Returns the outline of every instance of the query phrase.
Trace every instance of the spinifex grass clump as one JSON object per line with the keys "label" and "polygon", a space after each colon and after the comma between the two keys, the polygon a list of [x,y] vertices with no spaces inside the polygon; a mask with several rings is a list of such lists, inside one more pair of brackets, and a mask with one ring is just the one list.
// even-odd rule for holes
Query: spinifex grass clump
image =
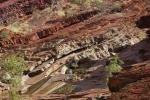
{"label": "spinifex grass clump", "polygon": [[92,2],[96,7],[101,8],[105,8],[106,6],[106,2],[103,2],[99,0],[93,0]]}
{"label": "spinifex grass clump", "polygon": [[0,31],[0,38],[7,38],[5,37],[9,36],[9,32],[5,31]]}
{"label": "spinifex grass clump", "polygon": [[119,60],[118,54],[115,54],[114,56],[109,63],[109,65],[105,67],[105,71],[109,72],[108,73],[106,76],[107,80],[106,78],[106,85],[108,83],[109,79],[109,78],[113,76],[112,73],[113,72],[118,72],[122,70],[122,69],[121,65],[125,63],[121,60]]}
{"label": "spinifex grass clump", "polygon": [[4,72],[2,76],[1,77],[2,81],[5,82],[9,83],[10,85],[9,95],[11,99],[12,100],[20,100],[17,93],[18,86],[21,84],[21,77],[23,73],[23,69],[26,67],[24,61],[24,57],[22,56],[19,57],[15,55],[10,55],[6,57],[7,58],[0,59],[0,65],[2,69],[3,71],[4,69]]}
{"label": "spinifex grass clump", "polygon": [[70,0],[71,3],[80,4],[82,4],[86,2],[88,0]]}

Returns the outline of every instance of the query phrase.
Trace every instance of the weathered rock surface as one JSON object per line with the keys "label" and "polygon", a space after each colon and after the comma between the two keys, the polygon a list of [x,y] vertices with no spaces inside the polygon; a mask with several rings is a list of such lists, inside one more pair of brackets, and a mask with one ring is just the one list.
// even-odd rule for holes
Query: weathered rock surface
{"label": "weathered rock surface", "polygon": [[130,70],[124,71],[119,73],[115,75],[111,79],[109,84],[110,90],[115,91],[120,90],[119,91],[115,93],[115,92],[109,97],[108,98],[107,100],[144,100],[142,99],[147,100],[149,100],[150,88],[150,61],[146,61],[148,62],[139,63],[139,64],[132,65]]}
{"label": "weathered rock surface", "polygon": [[47,8],[45,7],[52,4],[52,0],[4,0],[0,2],[0,25],[4,25],[9,24],[13,22],[19,18],[20,17],[26,15],[31,14],[37,9],[42,9]]}
{"label": "weathered rock surface", "polygon": [[[111,56],[111,53],[123,51],[119,57],[125,61],[137,60],[133,63],[141,62],[149,59],[149,49],[144,50],[140,48],[140,50],[133,53],[134,49],[130,49],[128,52],[124,52],[123,50],[129,46],[135,45],[143,39],[146,38],[145,31],[136,27],[137,23],[136,22],[140,17],[148,14],[147,9],[146,0],[122,0],[124,4],[118,13],[112,11],[111,14],[103,13],[98,14],[97,12],[93,11],[80,14],[75,16],[59,20],[55,20],[53,24],[49,20],[45,26],[40,29],[35,30],[31,35],[29,34],[22,37],[19,37],[14,40],[16,44],[11,44],[7,41],[2,43],[8,47],[12,48],[0,48],[1,57],[4,57],[10,54],[15,54],[17,55],[24,54],[27,67],[24,73],[22,85],[23,83],[24,91],[31,87],[34,87],[34,91],[30,92],[30,94],[35,94],[44,88],[48,86],[52,76],[54,75],[55,81],[61,81],[65,79],[65,75],[61,77],[55,77],[60,73],[64,74],[66,70],[65,66],[69,59],[75,57],[80,60],[86,58],[93,60],[102,60],[106,59]],[[110,85],[110,90],[113,90],[117,91],[125,85],[134,82],[143,78],[150,77],[149,68],[149,64],[143,64],[144,67],[132,67],[131,69],[118,73],[111,78]],[[101,92],[103,95],[103,90],[89,90],[89,91],[71,95],[65,96],[66,95],[51,95],[41,96],[37,98],[42,100],[46,99],[50,100],[54,96],[54,99],[62,99],[66,98],[70,100],[72,98],[81,100],[92,99],[92,97],[97,98],[101,98]],[[20,1],[22,6],[20,7],[25,7],[27,10],[26,4],[31,4],[38,3],[39,1],[34,2],[34,0],[28,1],[24,0]],[[7,8],[7,3],[9,3],[8,8],[11,3],[14,4],[17,0],[8,1],[4,1],[0,5],[3,4],[2,8]],[[2,15],[2,24],[4,20],[7,23],[10,23],[4,19],[10,20],[5,16],[9,16],[9,13],[6,13],[6,15]],[[133,55],[135,56],[137,52],[142,55],[138,58],[143,57],[142,60],[134,59]],[[52,3],[45,0],[40,0],[41,3]],[[149,47],[148,43],[142,46],[142,48]],[[131,55],[133,58],[129,60],[130,56],[129,51],[133,51]],[[35,84],[39,82],[44,79],[40,85]],[[101,76],[96,76],[97,72],[94,77],[98,79]],[[80,83],[85,86],[82,82],[89,82],[84,80]],[[18,10],[15,12],[10,12],[10,16],[12,13],[16,13]],[[123,66],[128,65],[132,63],[128,63]],[[93,81],[92,85],[97,82]],[[90,89],[85,87],[85,91],[86,90]],[[36,4],[40,8],[40,4]],[[12,47],[16,45],[18,47]],[[93,71],[95,71],[93,67]],[[104,89],[104,93],[106,92]],[[94,95],[98,94],[98,96]]]}
{"label": "weathered rock surface", "polygon": [[[45,22],[45,24],[42,28],[38,28],[34,30],[30,33],[29,34],[22,37],[13,37],[9,39],[11,40],[6,41],[2,41],[1,45],[4,47],[6,47],[19,46],[32,44],[46,40],[52,39],[60,37],[64,37],[65,38],[69,36],[71,37],[83,34],[86,33],[91,34],[94,32],[89,32],[94,29],[95,33],[97,32],[95,31],[105,31],[105,29],[112,27],[118,24],[123,18],[124,22],[126,17],[126,20],[134,20],[143,15],[143,16],[147,14],[146,10],[145,9],[147,8],[146,4],[146,0],[143,0],[139,1],[133,0],[132,2],[130,1],[126,2],[121,1],[123,4],[120,9],[121,10],[122,10],[120,14],[108,14],[110,15],[104,14],[102,12],[102,15],[98,17],[90,19],[91,17],[95,17],[93,16],[99,13],[97,12],[101,12],[100,10],[98,11],[91,11],[83,13],[79,13],[79,14],[72,17],[67,18],[63,18],[59,20],[57,19],[50,21],[52,20]],[[107,12],[108,13],[116,13],[109,9]],[[133,12],[135,13],[131,13],[131,12],[136,9],[137,10]],[[45,3],[47,1],[43,1],[45,5]],[[25,5],[27,4],[22,3]],[[85,21],[88,20],[88,22]],[[84,23],[81,22],[84,21]],[[30,9],[29,6],[28,8]],[[36,3],[35,1],[34,3]],[[31,2],[30,4],[32,4]],[[27,8],[26,6],[25,8]],[[110,23],[112,24],[109,24]],[[77,25],[74,25],[75,24]]]}
{"label": "weathered rock surface", "polygon": [[79,92],[74,94],[66,95],[61,94],[59,95],[55,94],[47,95],[41,95],[34,97],[33,96],[34,100],[96,100],[102,98],[104,98],[110,95],[110,92],[106,89],[92,89],[94,90],[90,90],[83,92]]}
{"label": "weathered rock surface", "polygon": [[119,73],[114,73],[114,75],[111,79],[110,77],[109,88],[111,91],[118,91],[127,84],[135,82],[142,79],[143,78],[150,77],[150,63],[148,60],[147,62],[140,64],[133,65],[133,67],[131,67],[131,69],[123,71],[122,71]]}

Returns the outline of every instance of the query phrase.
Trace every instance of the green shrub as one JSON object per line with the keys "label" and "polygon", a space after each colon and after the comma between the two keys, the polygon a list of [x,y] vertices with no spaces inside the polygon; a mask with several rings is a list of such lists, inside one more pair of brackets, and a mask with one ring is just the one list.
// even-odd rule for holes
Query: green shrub
{"label": "green shrub", "polygon": [[5,37],[9,36],[9,32],[5,31],[0,31],[0,38],[7,38]]}
{"label": "green shrub", "polygon": [[122,5],[120,2],[116,2],[113,6],[114,9],[120,9]]}
{"label": "green shrub", "polygon": [[122,70],[122,69],[121,65],[125,63],[121,60],[119,60],[118,54],[115,54],[111,61],[110,62],[108,66],[105,66],[105,71],[109,72],[108,73],[106,76],[107,80],[106,78],[106,83],[108,83],[109,79],[109,77],[112,77],[112,72],[118,72]]}
{"label": "green shrub", "polygon": [[96,6],[99,8],[105,8],[106,7],[106,3],[98,0],[94,0],[92,1],[95,5]]}
{"label": "green shrub", "polygon": [[20,85],[21,81],[21,77],[19,76],[14,76],[16,77],[12,77],[10,80],[10,85],[11,83],[12,87],[16,87],[16,88]]}
{"label": "green shrub", "polygon": [[9,91],[9,95],[11,98],[11,100],[20,100],[18,93],[14,91]]}
{"label": "green shrub", "polygon": [[79,69],[73,69],[73,73],[77,75],[77,76],[81,78],[86,78],[84,77],[86,73],[86,69],[85,68],[81,68]]}
{"label": "green shrub", "polygon": [[7,79],[9,81],[10,87],[9,95],[11,99],[12,100],[20,100],[19,97],[18,93],[17,92],[18,87],[21,83],[21,77],[23,73],[23,69],[26,67],[24,63],[24,57],[22,56],[18,57],[15,55],[10,55],[5,58],[1,59],[0,60],[0,65],[3,71],[4,69],[5,73],[2,74],[5,76],[0,76],[4,78],[4,80]]}
{"label": "green shrub", "polygon": [[26,66],[24,62],[24,57],[22,56],[23,57],[18,57],[15,55],[10,55],[5,58],[3,59],[0,59],[0,66],[3,68],[1,69],[7,72],[12,76],[10,77],[17,76],[21,76],[23,72],[23,70]]}
{"label": "green shrub", "polygon": [[86,74],[86,69],[82,68],[78,69],[74,69],[73,72],[74,73],[78,75],[79,74]]}
{"label": "green shrub", "polygon": [[75,11],[71,10],[67,10],[65,13],[67,17],[70,17],[76,14]]}
{"label": "green shrub", "polygon": [[68,0],[72,3],[78,4],[82,4],[86,2],[88,0]]}
{"label": "green shrub", "polygon": [[60,10],[56,12],[58,16],[65,16],[65,11],[61,10]]}
{"label": "green shrub", "polygon": [[117,72],[122,70],[122,67],[120,65],[125,63],[121,60],[120,61],[117,53],[110,62],[109,65],[105,67],[105,70],[111,72]]}

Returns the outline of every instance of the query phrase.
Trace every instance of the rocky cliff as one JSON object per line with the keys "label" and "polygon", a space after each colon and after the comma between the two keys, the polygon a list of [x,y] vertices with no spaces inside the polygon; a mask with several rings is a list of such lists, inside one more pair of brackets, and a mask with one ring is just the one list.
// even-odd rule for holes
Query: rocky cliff
{"label": "rocky cliff", "polygon": [[[54,96],[54,99],[75,99],[84,100],[99,99],[101,98],[106,99],[106,97],[110,95],[110,92],[117,92],[108,97],[109,100],[122,100],[121,98],[128,100],[134,97],[126,96],[135,93],[135,97],[143,91],[149,91],[145,90],[148,85],[143,86],[141,90],[131,86],[135,85],[140,86],[143,84],[148,84],[149,76],[149,61],[145,62],[143,61],[149,60],[150,52],[149,45],[149,24],[146,22],[149,22],[149,17],[148,2],[145,0],[119,0],[122,4],[120,8],[115,8],[101,9],[95,10],[91,9],[88,11],[79,11],[79,13],[73,16],[67,17],[59,17],[55,15],[50,21],[46,19],[45,23],[41,25],[41,28],[37,27],[30,32],[26,32],[26,34],[17,35],[11,31],[7,31],[10,35],[6,38],[1,38],[1,47],[0,51],[1,55],[1,58],[5,57],[11,54],[19,55],[23,54],[25,59],[26,67],[22,76],[22,84],[19,88],[20,93],[30,95],[32,94],[35,99],[44,100],[49,99]],[[0,2],[1,20],[1,24],[7,24],[18,19],[12,19],[12,17],[16,18],[16,16],[24,16],[30,14],[32,15],[33,9],[35,7],[40,10],[46,8],[53,3],[49,0],[21,0],[4,0]],[[125,62],[123,66],[123,71],[117,73],[113,73],[113,77],[111,77],[109,83],[109,87],[110,91],[108,89],[95,89],[98,88],[104,88],[106,85],[106,73],[104,69],[106,65],[108,65],[109,58],[111,58],[114,53],[119,53],[119,58]],[[64,89],[69,85],[67,84],[71,84],[71,87],[67,90],[73,91],[70,93],[75,93],[71,95],[60,95],[60,97],[56,98],[59,95],[50,95],[48,94],[59,92]],[[116,1],[104,1],[110,4]],[[149,98],[146,94],[145,99]],[[40,24],[40,20],[36,22]],[[82,92],[76,94],[75,92],[80,92],[78,91]],[[19,6],[19,9],[15,8]],[[131,93],[129,91],[127,95],[128,89]]]}
{"label": "rocky cliff", "polygon": [[2,0],[0,3],[0,18],[1,22],[0,20],[0,25],[7,25],[15,21],[20,17],[22,17],[26,15],[32,14],[35,10],[39,9],[43,9],[47,7],[52,4],[52,0]]}

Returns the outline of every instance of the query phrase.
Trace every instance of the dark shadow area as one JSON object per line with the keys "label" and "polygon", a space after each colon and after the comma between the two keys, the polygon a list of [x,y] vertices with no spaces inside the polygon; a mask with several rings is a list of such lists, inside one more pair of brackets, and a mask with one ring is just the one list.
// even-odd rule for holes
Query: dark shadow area
{"label": "dark shadow area", "polygon": [[150,58],[150,38],[147,38],[143,40],[138,43],[137,43],[132,46],[130,46],[124,49],[123,51],[119,52],[119,56],[125,63],[123,66],[124,69],[130,69],[130,65],[143,62],[149,60]]}
{"label": "dark shadow area", "polygon": [[30,15],[34,13],[32,12],[27,12],[26,15]]}
{"label": "dark shadow area", "polygon": [[142,16],[136,23],[137,27],[142,28],[150,28],[150,15],[146,16]]}
{"label": "dark shadow area", "polygon": [[146,31],[148,38],[150,38],[150,30],[148,30]]}
{"label": "dark shadow area", "polygon": [[29,77],[33,77],[38,75],[42,73],[44,71],[41,70],[37,70],[39,71],[29,73],[29,75],[28,73]]}
{"label": "dark shadow area", "polygon": [[9,0],[0,0],[0,4],[1,3],[8,1]]}
{"label": "dark shadow area", "polygon": [[23,70],[23,75],[25,75],[29,74],[30,71],[29,70],[25,70],[24,72]]}
{"label": "dark shadow area", "polygon": [[[84,64],[85,69],[86,68],[88,68],[88,70],[87,74],[91,75],[90,76],[86,76],[83,80],[78,81],[72,84],[76,85],[82,89],[80,91],[90,90],[91,89],[102,88],[106,87],[106,79],[105,75],[106,77],[106,71],[105,73],[104,67],[106,64],[106,59],[102,59],[104,60],[98,60],[88,61],[87,59],[87,64]],[[82,68],[83,68],[83,66],[78,66]],[[81,63],[80,61],[79,63]]]}

